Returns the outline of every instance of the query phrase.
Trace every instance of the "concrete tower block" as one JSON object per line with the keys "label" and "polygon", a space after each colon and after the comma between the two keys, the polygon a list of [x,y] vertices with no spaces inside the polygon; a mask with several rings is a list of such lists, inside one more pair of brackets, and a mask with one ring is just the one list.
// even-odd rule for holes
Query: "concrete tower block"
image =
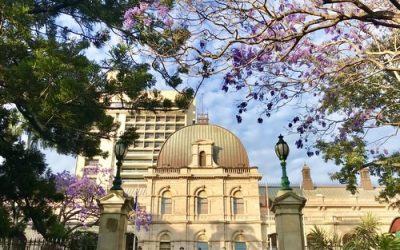
{"label": "concrete tower block", "polygon": [[305,246],[304,238],[303,225],[302,214],[302,210],[306,203],[306,199],[296,194],[290,190],[286,191],[280,190],[277,196],[274,200],[272,205],[271,210],[275,215],[276,227],[276,231],[278,239],[278,246],[279,250],[304,250],[304,244]]}
{"label": "concrete tower block", "polygon": [[128,214],[132,209],[132,198],[126,197],[122,190],[111,190],[107,195],[99,199],[98,202],[100,209],[101,213],[100,217],[99,234],[97,248],[97,250],[125,250],[126,240],[126,233],[128,221]]}

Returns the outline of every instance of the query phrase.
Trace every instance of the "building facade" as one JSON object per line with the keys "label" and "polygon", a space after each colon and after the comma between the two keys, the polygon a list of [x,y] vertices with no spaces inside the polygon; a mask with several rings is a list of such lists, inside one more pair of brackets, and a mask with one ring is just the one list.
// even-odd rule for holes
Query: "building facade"
{"label": "building facade", "polygon": [[[139,200],[153,216],[153,223],[148,231],[137,232],[140,250],[152,249],[200,250],[217,249],[232,250],[255,249],[277,249],[274,214],[269,210],[280,187],[263,185],[259,183],[261,176],[257,168],[250,165],[246,151],[238,138],[227,130],[215,125],[202,123],[188,126],[176,132],[167,139],[160,151],[156,166],[150,168],[145,176],[146,188]],[[293,187],[294,191],[308,200],[303,210],[304,231],[305,242],[313,227],[317,226],[329,233],[336,233],[345,240],[349,232],[361,222],[361,218],[370,212],[380,220],[380,228],[382,233],[388,232],[392,221],[399,215],[398,210],[391,208],[387,203],[379,203],[375,199],[381,189],[372,186],[368,171],[362,170],[360,186],[357,193],[353,195],[342,186],[319,186],[313,184],[310,168],[305,165],[302,170],[303,182],[301,186]]]}
{"label": "building facade", "polygon": [[[303,209],[303,218],[305,243],[307,238],[315,226],[319,227],[331,235],[336,234],[341,237],[343,241],[350,239],[350,232],[361,223],[361,218],[371,214],[379,220],[379,229],[381,233],[388,233],[394,220],[400,215],[398,209],[390,207],[388,203],[380,203],[376,199],[382,189],[381,187],[374,187],[371,181],[368,169],[362,169],[360,175],[360,184],[355,194],[351,194],[343,185],[315,185],[312,180],[310,167],[305,164],[302,169],[302,181],[301,186],[296,186],[292,187],[294,192],[307,199],[306,205]],[[260,202],[262,220],[265,231],[268,235],[268,240],[269,249],[275,249],[277,244],[276,240],[274,215],[268,211],[280,187],[277,185],[264,185],[260,184]]]}
{"label": "building facade", "polygon": [[[134,145],[129,149],[122,168],[123,188],[128,195],[138,197],[140,206],[153,216],[153,221],[148,231],[144,230],[136,231],[133,225],[128,226],[128,233],[138,236],[133,242],[142,250],[201,250],[216,249],[231,250],[260,249],[277,249],[274,214],[269,210],[280,187],[260,184],[261,175],[257,168],[250,165],[246,150],[238,138],[228,130],[218,126],[208,124],[208,116],[201,114],[196,124],[192,124],[195,117],[195,108],[193,104],[188,111],[175,110],[166,112],[142,112],[133,114],[122,110],[110,110],[110,114],[121,124],[120,131],[130,126],[135,126],[140,136]],[[388,232],[393,220],[400,215],[398,211],[387,204],[377,202],[375,198],[381,189],[372,186],[368,171],[362,170],[360,185],[357,193],[353,195],[342,186],[323,186],[314,184],[311,175],[311,169],[305,165],[302,170],[303,180],[301,186],[293,187],[295,192],[307,199],[303,212],[305,240],[315,225],[330,233],[335,233],[345,238],[352,229],[360,223],[362,217],[371,213],[381,221],[381,232]],[[110,156],[105,159],[95,157],[93,163],[82,157],[78,157],[77,168],[78,175],[89,165],[98,164],[104,167],[115,166],[112,141],[102,141],[101,149],[110,152]]]}
{"label": "building facade", "polygon": [[[155,167],[158,155],[161,147],[167,138],[176,131],[192,123],[195,118],[195,105],[194,101],[187,110],[181,110],[172,108],[172,110],[166,111],[159,110],[155,112],[151,111],[142,111],[133,113],[129,110],[119,109],[111,109],[106,112],[114,118],[116,123],[120,124],[119,129],[117,133],[121,134],[126,128],[135,127],[139,137],[132,146],[129,147],[121,169],[121,176],[125,186],[134,185],[144,185],[144,175],[149,167]],[[108,158],[96,157],[89,159],[82,156],[78,156],[75,173],[80,176],[86,169],[90,169],[91,166],[100,166],[104,168],[114,168],[115,164],[115,157],[113,149],[115,141],[111,140],[101,140],[100,149],[109,153]],[[176,91],[161,91],[160,95],[168,99],[175,99]],[[116,101],[115,103],[111,103],[111,107],[116,107],[120,102]]]}
{"label": "building facade", "polygon": [[168,138],[160,152],[157,164],[154,168],[150,168],[146,176],[147,186],[145,199],[146,207],[153,216],[153,222],[148,232],[139,232],[139,246],[143,249],[186,249],[197,250],[220,249],[262,249],[263,242],[259,204],[258,183],[261,177],[256,167],[250,167],[246,151],[238,138],[227,130],[216,125],[196,124],[181,129]]}

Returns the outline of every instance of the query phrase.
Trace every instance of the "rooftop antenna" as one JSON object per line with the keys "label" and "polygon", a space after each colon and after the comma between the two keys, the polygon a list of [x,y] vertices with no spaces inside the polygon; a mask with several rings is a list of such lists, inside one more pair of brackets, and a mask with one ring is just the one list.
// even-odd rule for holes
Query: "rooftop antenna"
{"label": "rooftop antenna", "polygon": [[200,99],[201,103],[201,114],[204,114],[204,93],[202,93],[201,96],[201,101]]}
{"label": "rooftop antenna", "polygon": [[209,119],[208,117],[208,113],[205,113],[204,110],[204,93],[202,93],[201,96],[200,101],[201,111],[197,116],[197,123],[200,124],[208,124]]}

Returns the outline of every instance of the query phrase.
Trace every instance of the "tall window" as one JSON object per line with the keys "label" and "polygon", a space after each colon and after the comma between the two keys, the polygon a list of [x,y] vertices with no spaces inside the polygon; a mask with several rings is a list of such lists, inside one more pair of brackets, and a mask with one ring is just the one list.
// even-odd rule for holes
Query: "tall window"
{"label": "tall window", "polygon": [[206,153],[203,151],[201,151],[199,155],[199,166],[206,166]]}
{"label": "tall window", "polygon": [[235,242],[234,244],[235,248],[233,249],[238,250],[246,250],[246,243],[244,242]]}
{"label": "tall window", "polygon": [[163,234],[160,238],[160,250],[171,250],[171,246],[170,239],[169,235],[165,234]]}
{"label": "tall window", "polygon": [[206,236],[203,234],[198,237],[196,245],[196,249],[194,250],[208,250],[208,242]]}
{"label": "tall window", "polygon": [[161,203],[161,214],[171,214],[172,212],[172,204],[171,193],[170,191],[166,191],[162,194]]}
{"label": "tall window", "polygon": [[198,213],[199,214],[207,214],[208,212],[208,202],[207,195],[205,191],[202,191],[198,193],[197,203]]}
{"label": "tall window", "polygon": [[196,250],[208,250],[208,243],[206,242],[198,241],[197,244]]}
{"label": "tall window", "polygon": [[244,201],[242,197],[242,193],[239,191],[238,191],[234,193],[233,202],[233,213],[236,214],[243,214],[244,212]]}
{"label": "tall window", "polygon": [[247,249],[245,240],[243,235],[240,235],[236,236],[234,244],[234,250],[245,250]]}

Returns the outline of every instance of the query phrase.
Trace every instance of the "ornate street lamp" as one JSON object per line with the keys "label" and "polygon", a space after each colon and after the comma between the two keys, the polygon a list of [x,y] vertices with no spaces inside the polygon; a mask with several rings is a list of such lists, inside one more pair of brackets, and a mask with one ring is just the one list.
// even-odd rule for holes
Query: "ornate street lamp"
{"label": "ornate street lamp", "polygon": [[275,150],[276,154],[281,162],[282,171],[281,184],[281,190],[291,190],[290,185],[289,179],[288,179],[286,171],[286,160],[289,154],[289,147],[287,143],[283,140],[283,136],[281,135],[277,138],[279,138],[278,142],[276,143]]}
{"label": "ornate street lamp", "polygon": [[122,184],[120,173],[122,164],[122,161],[126,153],[127,149],[126,145],[123,142],[119,141],[115,144],[114,149],[114,150],[117,161],[116,166],[117,164],[117,171],[111,190],[122,190],[121,184]]}

